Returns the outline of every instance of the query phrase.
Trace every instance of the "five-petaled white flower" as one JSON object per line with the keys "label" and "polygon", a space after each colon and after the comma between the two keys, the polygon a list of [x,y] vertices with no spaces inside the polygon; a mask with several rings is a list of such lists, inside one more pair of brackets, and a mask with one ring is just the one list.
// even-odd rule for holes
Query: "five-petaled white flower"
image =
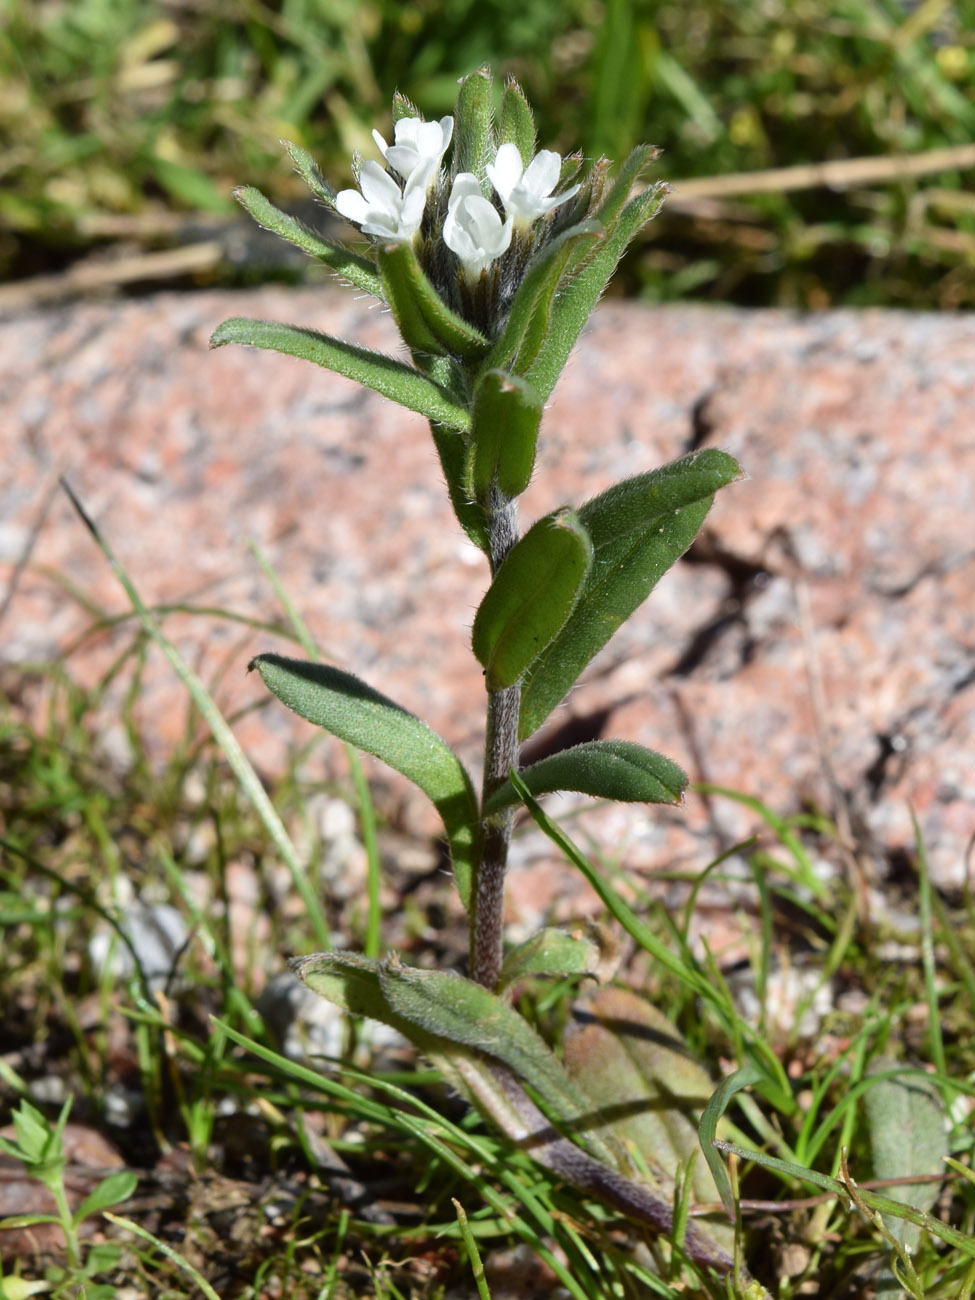
{"label": "five-petaled white flower", "polygon": [[551,212],[578,192],[580,186],[576,184],[558,196],[551,198],[551,193],[560,178],[562,160],[557,152],[546,150],[540,151],[525,168],[517,144],[509,142],[499,146],[494,164],[487,165],[486,171],[509,217],[513,219],[516,225],[523,226]]}
{"label": "five-petaled white flower", "polygon": [[443,228],[443,241],[459,257],[466,275],[477,278],[490,263],[506,251],[511,242],[513,221],[510,215],[503,223],[493,204],[483,197],[477,177],[471,173],[460,173],[454,181],[448,203],[448,211]]}
{"label": "five-petaled white flower", "polygon": [[360,192],[353,189],[342,190],[335,197],[335,207],[341,215],[360,226],[362,232],[388,241],[411,242],[419,230],[426,202],[426,185],[407,182],[404,190],[377,162],[369,160],[362,165],[359,178]]}
{"label": "five-petaled white flower", "polygon": [[454,122],[452,116],[445,116],[438,122],[426,122],[419,118],[402,118],[394,124],[394,145],[388,145],[378,131],[373,130],[372,135],[389,168],[407,182],[428,188],[438,174],[441,162],[452,138]]}

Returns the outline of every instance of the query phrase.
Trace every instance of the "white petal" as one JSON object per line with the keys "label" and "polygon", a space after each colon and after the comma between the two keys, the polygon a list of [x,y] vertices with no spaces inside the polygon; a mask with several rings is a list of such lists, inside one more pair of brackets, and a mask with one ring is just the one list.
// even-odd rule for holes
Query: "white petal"
{"label": "white petal", "polygon": [[373,129],[372,136],[380,151],[384,158],[387,156],[388,147],[385,139],[381,136],[377,130]]}
{"label": "white petal", "polygon": [[521,180],[524,170],[520,152],[516,144],[508,142],[498,149],[494,164],[489,164],[486,169],[487,174],[500,198],[506,203],[509,195]]}
{"label": "white petal", "polygon": [[478,197],[483,197],[478,179],[473,173],[459,173],[454,180],[448,202],[448,211],[453,211],[459,202],[465,198]]}
{"label": "white petal", "polygon": [[414,146],[421,155],[428,156],[435,156],[440,154],[444,148],[443,139],[443,133],[439,123],[435,122],[420,122],[414,134]]}
{"label": "white petal", "polygon": [[400,219],[400,227],[404,229],[409,228],[411,234],[419,227],[426,204],[426,195],[424,187],[418,187],[407,191],[403,201]]}
{"label": "white petal", "polygon": [[[509,247],[512,235],[512,221],[509,217],[503,224],[493,205],[480,194],[478,186],[478,193],[452,193],[443,232],[444,240],[460,259],[467,274],[477,276]],[[458,182],[463,178],[463,187],[469,191],[471,181],[476,187],[477,179],[468,173],[457,177]]]}
{"label": "white petal", "polygon": [[360,173],[360,188],[365,199],[371,205],[375,204],[387,207],[391,204],[398,204],[401,199],[400,187],[377,162],[370,160],[363,164]]}
{"label": "white petal", "polygon": [[384,220],[382,216],[373,212],[372,217],[362,223],[361,228],[362,232],[388,242],[399,242],[403,236],[395,226],[395,222]]}
{"label": "white petal", "polygon": [[349,221],[360,224],[366,220],[369,211],[369,207],[365,200],[357,190],[347,189],[338,192],[335,199],[336,210]]}
{"label": "white petal", "polygon": [[561,156],[553,151],[544,150],[539,152],[532,160],[525,172],[522,182],[523,187],[540,197],[548,197],[558,182],[561,170]]}

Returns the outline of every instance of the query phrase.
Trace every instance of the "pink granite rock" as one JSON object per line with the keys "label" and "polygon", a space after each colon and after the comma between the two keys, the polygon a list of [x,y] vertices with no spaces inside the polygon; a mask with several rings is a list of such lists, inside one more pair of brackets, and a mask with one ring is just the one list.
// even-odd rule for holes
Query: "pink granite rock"
{"label": "pink granite rock", "polygon": [[[694,776],[755,795],[785,815],[807,802],[845,814],[862,850],[877,863],[913,845],[908,802],[918,811],[936,881],[958,886],[975,823],[975,530],[975,320],[927,315],[846,312],[813,317],[605,303],[597,312],[556,391],[544,424],[536,479],[523,499],[524,520],[708,443],[738,456],[749,478],[721,492],[701,539],[597,660],[550,724],[575,740],[602,733],[638,740],[679,760]],[[217,606],[255,618],[279,618],[273,594],[247,546],[253,538],[268,555],[326,654],[420,714],[473,762],[482,724],[483,682],[468,647],[471,618],[488,573],[449,513],[426,423],[351,383],[292,359],[234,348],[208,352],[207,335],[230,314],[300,322],[386,351],[397,347],[391,320],[348,292],[270,288],[75,305],[0,322],[0,406],[5,470],[0,491],[0,564],[13,589],[0,629],[8,665],[46,660],[70,647],[92,618],[49,574],[56,570],[109,612],[127,608],[116,581],[55,482],[64,472],[149,602]],[[605,851],[633,868],[701,868],[719,847],[753,830],[757,818],[737,802],[691,798],[685,810],[607,809],[587,823]],[[294,652],[285,640],[204,615],[176,614],[164,626],[231,714],[262,698],[262,684],[243,670],[261,648]],[[518,848],[524,889],[513,893],[512,923],[551,905],[556,914],[584,906],[541,843]],[[140,701],[141,722],[157,754],[163,754],[185,727],[185,697],[166,663],[152,658]],[[274,701],[236,726],[259,771],[273,776],[289,743],[309,730]],[[132,628],[100,633],[71,654],[70,671],[88,683],[100,678]]]}

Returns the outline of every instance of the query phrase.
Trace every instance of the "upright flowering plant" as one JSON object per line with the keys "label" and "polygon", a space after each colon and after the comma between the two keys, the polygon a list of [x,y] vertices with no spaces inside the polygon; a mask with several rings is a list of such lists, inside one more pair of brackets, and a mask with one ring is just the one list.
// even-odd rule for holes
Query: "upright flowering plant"
{"label": "upright flowering plant", "polygon": [[[532,476],[542,409],[590,312],[631,238],[657,213],[665,187],[632,190],[654,150],[639,146],[612,179],[606,159],[584,169],[581,159],[536,149],[533,115],[518,84],[506,84],[496,113],[493,81],[485,68],[462,81],[454,116],[427,123],[403,96],[395,97],[393,144],[373,133],[382,161],[354,159],[355,188],[334,192],[304,149],[288,147],[311,191],[366,238],[365,252],[329,242],[245,187],[236,196],[253,217],[388,305],[411,356],[408,363],[311,330],[239,318],[223,323],[211,344],[243,343],[305,358],[350,377],[427,417],[458,523],[487,557],[492,579],[473,620],[472,645],[486,682],[486,742],[480,794],[451,748],[424,723],[344,669],[263,654],[252,662],[271,691],[298,714],[398,769],[430,796],[442,819],[459,893],[470,920],[469,978],[336,951],[297,960],[295,970],[310,987],[335,1003],[398,1027],[480,1111],[562,1177],[666,1235],[673,1229],[675,1163],[646,1151],[655,1179],[634,1177],[622,1145],[584,1119],[598,1111],[583,1062],[570,1072],[510,1003],[514,983],[533,973],[592,975],[601,964],[594,940],[547,929],[505,956],[502,929],[504,881],[513,813],[546,793],[569,789],[599,798],[679,803],[687,778],[673,762],[636,744],[605,740],[577,746],[519,769],[519,744],[539,729],[590,661],[691,543],[717,490],[740,475],[734,459],[711,448],[626,480],[578,507],[564,505],[519,534],[515,503]],[[726,1274],[733,1268],[722,1227],[683,1225],[683,1252],[699,1265]],[[717,1199],[706,1170],[694,1187],[699,1199]],[[684,1095],[686,1076],[667,1095]]]}

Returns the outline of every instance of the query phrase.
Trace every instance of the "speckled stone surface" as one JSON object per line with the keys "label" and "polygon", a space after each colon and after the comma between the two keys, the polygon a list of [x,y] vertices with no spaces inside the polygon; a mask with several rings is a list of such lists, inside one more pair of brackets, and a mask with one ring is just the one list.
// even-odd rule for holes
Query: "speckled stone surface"
{"label": "speckled stone surface", "polygon": [[[935,879],[956,887],[964,878],[975,803],[975,319],[873,312],[808,316],[605,303],[596,313],[555,393],[545,421],[537,476],[523,500],[523,520],[702,445],[719,445],[739,458],[749,477],[720,494],[701,540],[602,654],[552,721],[578,724],[574,737],[620,735],[665,751],[698,777],[757,796],[783,814],[808,802],[843,813],[875,864],[912,846],[909,800],[920,817]],[[220,291],[42,311],[0,323],[0,566],[8,595],[0,623],[6,681],[73,646],[92,618],[50,573],[60,573],[99,606],[120,613],[127,605],[115,579],[55,483],[65,473],[149,602],[215,606],[258,619],[280,616],[271,587],[247,548],[252,538],[265,550],[325,653],[420,714],[473,762],[480,730],[484,687],[467,638],[487,568],[450,516],[425,422],[351,383],[288,358],[236,348],[207,351],[208,333],[231,314],[293,321],[389,351],[397,347],[390,319],[349,292],[268,288],[240,293]],[[587,824],[604,849],[636,869],[702,866],[719,846],[753,830],[755,815],[735,802],[692,797],[683,811],[605,810]],[[261,683],[243,669],[259,649],[290,650],[282,639],[221,619],[180,612],[164,626],[230,714],[262,698]],[[170,667],[152,655],[137,712],[155,753],[162,756],[186,726],[186,701]],[[271,777],[306,726],[274,702],[243,717],[235,729],[259,770]],[[579,904],[543,845],[518,847],[526,901],[513,889],[512,924],[551,904],[556,915]],[[83,682],[96,682],[131,635],[131,626],[89,637],[71,652],[68,669]],[[127,683],[119,680],[100,720],[108,753],[125,751],[112,711]],[[342,762],[325,746],[320,763]]]}

